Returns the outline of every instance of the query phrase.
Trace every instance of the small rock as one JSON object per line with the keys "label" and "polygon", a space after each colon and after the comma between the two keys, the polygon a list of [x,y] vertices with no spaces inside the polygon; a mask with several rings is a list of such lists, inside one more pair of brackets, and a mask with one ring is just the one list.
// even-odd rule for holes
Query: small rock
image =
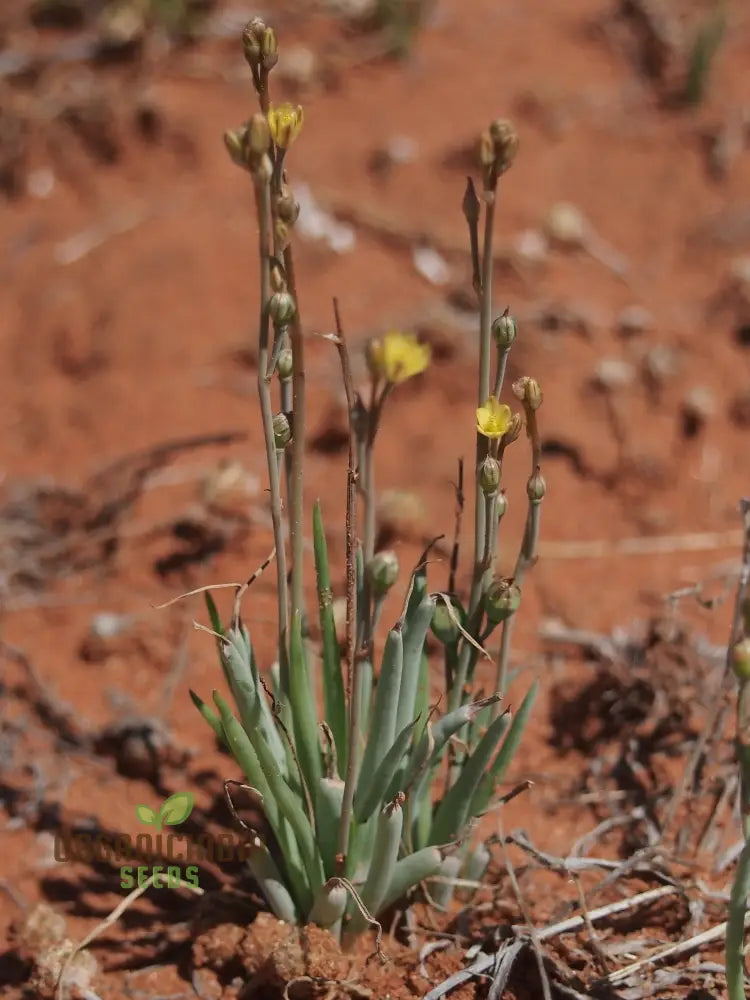
{"label": "small rock", "polygon": [[516,236],[513,242],[513,253],[519,263],[534,266],[538,266],[546,263],[549,256],[549,243],[544,233],[535,229],[525,229]]}
{"label": "small rock", "polygon": [[594,381],[601,389],[612,390],[625,387],[633,383],[635,375],[635,370],[632,364],[621,359],[613,358],[601,359],[597,366],[594,375]]}
{"label": "small rock", "polygon": [[677,348],[664,344],[653,346],[646,354],[643,363],[645,376],[654,386],[661,386],[665,382],[672,378],[679,372],[681,361],[680,355]]}
{"label": "small rock", "polygon": [[412,257],[415,268],[419,274],[433,285],[440,286],[447,284],[450,278],[450,269],[446,261],[434,248],[427,246],[419,246],[414,248]]}
{"label": "small rock", "polygon": [[682,406],[682,416],[683,432],[686,437],[694,437],[706,423],[716,412],[716,400],[713,392],[710,388],[703,386],[698,386],[689,390],[685,395]]}
{"label": "small rock", "polygon": [[102,612],[95,615],[92,620],[90,626],[90,633],[94,636],[101,639],[110,639],[118,636],[132,625],[133,621],[132,616],[119,614],[111,612]]}
{"label": "small rock", "polygon": [[299,235],[313,240],[326,242],[335,253],[342,254],[350,252],[354,247],[356,239],[353,227],[336,219],[319,206],[308,186],[300,183],[294,190],[300,207],[299,216],[295,228]]}
{"label": "small rock", "polygon": [[398,165],[404,165],[415,161],[418,154],[418,146],[415,140],[409,136],[397,135],[390,138],[386,146],[385,152],[393,164]]}
{"label": "small rock", "polygon": [[26,185],[28,194],[32,197],[39,199],[46,199],[52,195],[55,185],[55,176],[52,170],[48,168],[40,168],[30,172],[27,177]]}
{"label": "small rock", "polygon": [[316,55],[311,49],[304,45],[295,45],[283,49],[282,56],[276,68],[276,73],[282,79],[294,87],[303,88],[310,85],[315,79],[318,74],[318,63]]}
{"label": "small rock", "polygon": [[552,206],[545,220],[545,229],[550,240],[564,247],[577,248],[582,247],[586,241],[589,225],[579,208],[571,203],[561,202]]}
{"label": "small rock", "polygon": [[616,328],[618,333],[624,337],[628,337],[644,333],[654,328],[654,322],[652,314],[644,307],[635,304],[624,308],[619,314],[616,320]]}
{"label": "small rock", "polygon": [[390,538],[398,538],[421,537],[426,523],[426,513],[424,505],[421,499],[417,494],[404,490],[393,489],[384,491],[377,505],[377,514],[382,534]]}

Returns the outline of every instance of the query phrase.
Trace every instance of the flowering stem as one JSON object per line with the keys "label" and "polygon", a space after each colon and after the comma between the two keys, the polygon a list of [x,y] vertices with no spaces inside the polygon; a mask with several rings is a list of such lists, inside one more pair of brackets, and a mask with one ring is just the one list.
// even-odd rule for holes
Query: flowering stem
{"label": "flowering stem", "polygon": [[284,263],[287,286],[296,303],[296,308],[291,323],[292,373],[292,408],[294,423],[293,428],[289,513],[291,556],[292,560],[291,613],[299,612],[304,623],[303,564],[304,547],[303,542],[304,464],[305,426],[305,388],[304,343],[301,326],[292,248],[288,245],[284,251]]}
{"label": "flowering stem", "polygon": [[341,871],[345,872],[354,795],[359,768],[361,714],[363,679],[364,673],[362,660],[356,656],[355,627],[357,613],[356,600],[355,539],[356,511],[356,447],[354,421],[355,397],[348,353],[337,300],[333,299],[337,334],[337,341],[347,402],[349,421],[346,522],[346,646],[348,710],[348,736],[346,769],[338,835],[338,855]]}
{"label": "flowering stem", "polygon": [[[535,560],[538,541],[541,509],[541,501],[532,499],[529,495],[525,529],[515,566],[513,579],[518,587],[522,587],[524,576]],[[511,616],[502,622],[500,644],[497,660],[495,690],[495,695],[504,696],[506,690],[510,648],[515,615]],[[531,445],[531,473],[532,477],[539,472],[541,456],[541,443],[535,411],[526,405],[525,410],[527,432]],[[498,714],[500,702],[496,702],[492,709],[493,719]]]}
{"label": "flowering stem", "polygon": [[[480,337],[478,386],[478,407],[483,406],[490,394],[492,299],[494,218],[495,212],[495,187],[484,190],[485,218],[481,282]],[[484,436],[477,432],[475,478],[475,518],[474,563],[468,614],[469,622],[479,627],[477,620],[484,584],[484,554],[492,534],[492,526],[487,519],[484,498],[479,481],[481,466],[487,452],[487,443]],[[455,710],[460,705],[472,655],[472,646],[464,640],[461,648],[453,686],[449,694],[449,711]]]}
{"label": "flowering stem", "polygon": [[274,540],[276,554],[278,617],[278,641],[280,662],[282,669],[282,682],[286,679],[288,619],[287,573],[279,480],[279,470],[273,430],[273,413],[269,378],[266,374],[268,365],[270,324],[268,310],[268,303],[271,295],[269,246],[271,235],[271,204],[269,180],[260,176],[260,171],[254,176],[259,231],[260,295],[258,370],[257,382],[262,422],[266,449]]}

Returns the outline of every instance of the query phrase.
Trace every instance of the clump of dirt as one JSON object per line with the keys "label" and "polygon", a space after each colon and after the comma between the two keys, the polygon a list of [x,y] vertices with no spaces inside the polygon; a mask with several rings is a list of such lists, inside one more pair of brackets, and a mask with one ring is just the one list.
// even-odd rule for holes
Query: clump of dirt
{"label": "clump of dirt", "polygon": [[299,1000],[319,998],[396,998],[422,995],[405,984],[405,979],[413,981],[414,989],[430,987],[424,977],[419,975],[413,952],[391,939],[387,941],[386,954],[373,953],[372,939],[364,936],[350,952],[344,953],[330,933],[313,925],[302,928],[293,927],[266,913],[261,913],[250,927],[242,928],[234,924],[221,924],[199,934],[192,947],[193,964],[198,969],[211,969],[219,982],[228,985],[222,997],[262,997],[266,1000],[289,997]]}

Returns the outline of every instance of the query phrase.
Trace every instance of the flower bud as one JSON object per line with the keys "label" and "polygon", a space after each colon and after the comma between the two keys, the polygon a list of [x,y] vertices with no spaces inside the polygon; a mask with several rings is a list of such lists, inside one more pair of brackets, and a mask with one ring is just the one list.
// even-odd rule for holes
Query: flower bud
{"label": "flower bud", "polygon": [[275,446],[277,450],[284,450],[291,440],[292,434],[290,422],[286,414],[282,413],[278,413],[273,418],[273,429]]}
{"label": "flower bud", "polygon": [[255,17],[248,22],[243,31],[242,42],[245,59],[252,68],[258,66],[261,58],[261,44],[266,28],[265,22],[260,17]]}
{"label": "flower bud", "polygon": [[266,117],[260,113],[256,113],[251,117],[247,130],[247,148],[250,154],[258,158],[262,157],[268,151],[270,143],[270,131]]}
{"label": "flower bud", "polygon": [[279,219],[291,226],[296,222],[299,215],[300,208],[299,204],[294,198],[291,193],[287,193],[278,197],[275,204],[275,213]]}
{"label": "flower bud", "polygon": [[486,131],[481,133],[479,140],[478,157],[480,167],[486,170],[492,167],[495,161],[495,148],[493,140],[489,132]]}
{"label": "flower bud", "polygon": [[291,241],[291,237],[290,226],[279,217],[274,220],[274,230],[275,242],[279,252],[283,252],[289,245]]}
{"label": "flower bud", "polygon": [[513,163],[518,149],[519,141],[514,125],[508,120],[498,119],[491,123],[489,132],[494,144],[495,158],[495,169],[498,176],[508,170]]}
{"label": "flower bud", "polygon": [[485,496],[491,496],[495,494],[499,488],[501,477],[501,470],[499,462],[493,456],[487,456],[482,463],[479,476],[480,486]]}
{"label": "flower bud", "polygon": [[537,410],[541,404],[543,399],[542,391],[538,382],[534,379],[527,376],[523,376],[513,383],[512,389],[517,398],[532,410]]}
{"label": "flower bud", "polygon": [[277,364],[277,371],[280,379],[285,380],[292,376],[293,368],[293,357],[291,348],[282,348],[279,354]]}
{"label": "flower bud", "polygon": [[733,671],[738,681],[742,683],[750,681],[750,639],[745,638],[734,645],[731,652],[731,662]]}
{"label": "flower bud", "polygon": [[382,597],[392,587],[398,577],[399,567],[397,556],[392,550],[384,550],[375,554],[368,564],[367,569],[374,597]]}
{"label": "flower bud", "polygon": [[546,482],[538,467],[529,479],[527,483],[527,495],[531,504],[539,504],[543,499],[546,492]]}
{"label": "flower bud", "polygon": [[247,129],[245,125],[241,127],[227,130],[223,135],[225,146],[234,164],[244,168],[247,168],[246,151],[246,145]]}
{"label": "flower bud", "polygon": [[269,315],[274,325],[280,327],[288,325],[293,318],[296,312],[296,305],[293,297],[288,291],[278,291],[271,295],[268,305]]}
{"label": "flower bud", "polygon": [[451,600],[449,609],[441,598],[436,605],[431,622],[431,628],[433,633],[438,640],[446,645],[453,645],[461,635],[457,622],[461,622],[463,615],[461,609]]}
{"label": "flower bud", "polygon": [[504,516],[507,510],[508,503],[505,491],[503,491],[498,494],[496,501],[496,509],[498,521]]}
{"label": "flower bud", "polygon": [[520,435],[523,425],[523,419],[520,413],[516,412],[511,417],[509,423],[508,428],[503,436],[502,441],[503,446],[507,446],[515,441]]}
{"label": "flower bud", "polygon": [[276,64],[278,60],[278,46],[275,31],[270,27],[266,27],[261,39],[260,47],[261,55],[261,63],[265,71],[270,71]]}
{"label": "flower bud", "polygon": [[495,319],[492,326],[492,332],[496,345],[499,350],[508,350],[516,339],[516,323],[513,317],[507,311]]}
{"label": "flower bud", "polygon": [[511,578],[507,579],[497,579],[493,581],[484,596],[484,605],[488,620],[493,624],[497,624],[509,618],[519,607],[521,596],[520,589]]}

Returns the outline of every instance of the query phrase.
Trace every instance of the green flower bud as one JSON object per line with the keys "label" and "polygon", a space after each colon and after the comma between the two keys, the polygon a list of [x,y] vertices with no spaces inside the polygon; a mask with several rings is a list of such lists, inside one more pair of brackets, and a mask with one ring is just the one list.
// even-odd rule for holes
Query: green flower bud
{"label": "green flower bud", "polygon": [[750,639],[746,638],[736,643],[732,649],[731,656],[731,662],[733,671],[738,681],[742,683],[750,681]]}
{"label": "green flower bud", "polygon": [[292,295],[286,291],[278,291],[271,295],[268,306],[269,314],[274,326],[285,326],[289,324],[293,318],[296,312],[296,304]]}
{"label": "green flower bud", "polygon": [[517,332],[515,319],[507,311],[495,319],[492,326],[492,331],[496,346],[500,350],[505,350],[509,349],[515,340]]}
{"label": "green flower bud", "polygon": [[492,167],[495,161],[495,148],[493,140],[489,132],[482,132],[479,138],[478,158],[480,167],[486,170]]}
{"label": "green flower bud", "polygon": [[255,17],[248,22],[243,31],[242,42],[245,59],[252,68],[258,66],[261,56],[261,46],[263,37],[266,30],[266,24],[260,17]]}
{"label": "green flower bud", "polygon": [[450,611],[444,601],[440,598],[436,605],[431,622],[431,628],[433,633],[438,640],[448,646],[455,644],[461,634],[457,622],[462,622],[463,614],[461,608],[457,606],[455,602],[451,601]]}
{"label": "green flower bud", "polygon": [[277,364],[277,370],[280,379],[284,380],[292,377],[293,367],[293,357],[291,348],[282,348],[279,354]]}
{"label": "green flower bud", "polygon": [[266,27],[261,40],[261,60],[264,70],[269,71],[275,66],[278,60],[278,45],[274,28]]}
{"label": "green flower bud", "polygon": [[279,218],[274,219],[274,235],[277,246],[280,252],[284,251],[291,241],[291,235],[289,225]]}
{"label": "green flower bud", "polygon": [[247,168],[246,151],[247,126],[240,126],[242,127],[227,130],[223,137],[226,148],[233,162],[240,167]]}
{"label": "green flower bud", "polygon": [[543,499],[546,492],[546,482],[538,467],[529,479],[527,483],[527,495],[531,504],[539,504]]}
{"label": "green flower bud", "polygon": [[520,413],[517,412],[512,415],[508,428],[502,438],[503,445],[506,446],[514,442],[520,435],[523,425],[523,419]]}
{"label": "green flower bud", "polygon": [[375,554],[368,564],[367,570],[374,596],[379,597],[387,593],[396,581],[399,571],[398,559],[392,550],[384,550]]}
{"label": "green flower bud", "polygon": [[484,606],[489,621],[494,624],[498,624],[511,616],[519,607],[521,596],[521,591],[512,578],[494,580],[484,595]]}
{"label": "green flower bud", "polygon": [[503,491],[498,494],[496,501],[496,508],[498,520],[500,520],[506,513],[508,505],[507,497],[504,491]]}
{"label": "green flower bud", "polygon": [[290,422],[286,414],[282,413],[278,413],[273,418],[273,429],[275,448],[280,451],[284,450],[291,440],[292,434]]}
{"label": "green flower bud", "polygon": [[494,144],[495,154],[495,168],[498,176],[508,170],[513,163],[518,149],[519,141],[515,127],[511,122],[505,119],[501,119],[491,122],[489,132]]}
{"label": "green flower bud", "polygon": [[279,219],[291,226],[296,222],[299,215],[300,208],[299,204],[294,198],[291,193],[287,193],[278,197],[275,204],[275,213]]}
{"label": "green flower bud", "polygon": [[479,480],[481,489],[486,496],[491,496],[496,493],[499,487],[501,479],[501,470],[499,462],[491,456],[487,456],[481,464]]}
{"label": "green flower bud", "polygon": [[247,148],[250,155],[259,158],[269,151],[270,139],[270,130],[266,116],[260,113],[256,113],[251,117],[247,130]]}
{"label": "green flower bud", "polygon": [[537,410],[540,406],[543,399],[542,391],[538,382],[534,379],[527,376],[523,376],[513,383],[512,389],[517,398],[532,410]]}

